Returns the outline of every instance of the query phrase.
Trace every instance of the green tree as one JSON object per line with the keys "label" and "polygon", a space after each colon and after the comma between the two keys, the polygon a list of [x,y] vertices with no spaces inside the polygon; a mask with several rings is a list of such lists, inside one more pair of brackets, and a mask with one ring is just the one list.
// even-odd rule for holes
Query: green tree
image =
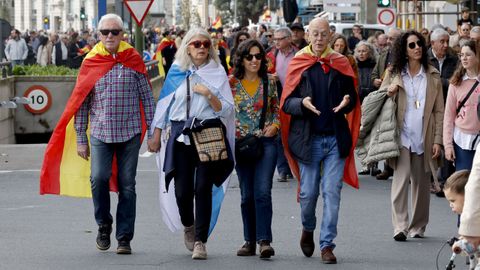
{"label": "green tree", "polygon": [[[240,26],[248,26],[248,19],[251,19],[253,23],[257,23],[259,18],[263,13],[264,6],[268,6],[270,3],[270,10],[274,10],[279,7],[278,0],[237,0],[237,20]],[[224,23],[233,23],[233,19],[235,6],[234,5],[234,1],[230,0],[215,0],[214,4],[217,9]]]}

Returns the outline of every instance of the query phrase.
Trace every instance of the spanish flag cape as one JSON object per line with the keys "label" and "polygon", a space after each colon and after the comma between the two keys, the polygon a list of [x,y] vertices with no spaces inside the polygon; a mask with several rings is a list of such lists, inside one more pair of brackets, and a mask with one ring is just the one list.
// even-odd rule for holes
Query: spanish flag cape
{"label": "spanish flag cape", "polygon": [[[357,87],[357,79],[347,58],[342,55],[335,52],[328,46],[320,57],[316,56],[312,51],[311,46],[307,46],[296,54],[289,64],[280,104],[282,109],[286,98],[292,93],[300,82],[302,73],[319,61],[328,68],[332,68],[345,75],[354,78],[355,90]],[[344,172],[344,182],[358,189],[359,187],[358,177],[355,165],[354,155],[354,151],[359,132],[361,115],[359,102],[357,94],[357,106],[346,116],[352,138],[352,145],[349,156],[347,157]],[[286,157],[294,175],[300,182],[300,176],[298,164],[292,155],[289,149],[288,142],[290,123],[290,116],[281,110],[280,115],[281,127],[282,125],[281,134]]]}
{"label": "spanish flag cape", "polygon": [[164,38],[163,38],[158,46],[154,56],[153,59],[159,61],[159,65],[158,65],[160,77],[165,78],[165,76],[166,76],[162,58],[163,58],[162,54],[162,50],[167,47],[172,45],[175,46],[175,41],[166,37]]}
{"label": "spanish flag cape", "polygon": [[[133,47],[127,43],[122,41],[119,46],[116,56],[114,57],[108,52],[101,41],[88,53],[83,62],[78,75],[76,84],[59,121],[51,137],[46,149],[40,176],[40,194],[52,194],[79,197],[91,197],[90,176],[90,161],[87,161],[78,156],[77,152],[76,133],[74,127],[74,116],[87,96],[94,87],[95,83],[118,63],[119,63],[140,73],[147,75],[145,65],[142,58]],[[114,157],[112,168],[112,176],[110,180],[110,191],[117,191],[116,173],[117,173],[116,161]],[[145,119],[143,109],[141,109],[143,127],[142,140],[146,130]]]}

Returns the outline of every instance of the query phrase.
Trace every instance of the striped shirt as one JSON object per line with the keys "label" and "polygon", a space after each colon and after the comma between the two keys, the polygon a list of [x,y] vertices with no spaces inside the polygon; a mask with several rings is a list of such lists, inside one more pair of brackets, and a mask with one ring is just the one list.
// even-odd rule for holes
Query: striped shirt
{"label": "striped shirt", "polygon": [[[116,64],[112,69],[96,82],[94,88],[87,97],[76,114],[75,119],[75,128],[77,136],[77,144],[84,145],[88,143],[86,132],[88,124],[88,118],[90,114],[90,129],[91,135],[103,142],[108,143],[115,143],[128,141],[136,135],[141,133],[141,128],[140,99],[145,113],[145,118],[148,132],[154,113],[154,102],[151,88],[146,76],[120,64]],[[151,137],[150,132],[147,137]]]}

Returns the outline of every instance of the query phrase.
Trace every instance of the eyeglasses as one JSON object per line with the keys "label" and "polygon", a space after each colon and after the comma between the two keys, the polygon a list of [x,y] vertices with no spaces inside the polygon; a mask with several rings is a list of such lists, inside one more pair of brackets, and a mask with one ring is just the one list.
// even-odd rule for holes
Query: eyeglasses
{"label": "eyeglasses", "polygon": [[238,40],[240,44],[242,42],[248,39],[246,38],[241,38]]}
{"label": "eyeglasses", "polygon": [[264,35],[268,38],[271,38],[273,36],[271,35]]}
{"label": "eyeglasses", "polygon": [[195,49],[201,48],[203,45],[203,48],[208,49],[210,48],[211,44],[212,43],[208,40],[201,41],[197,40],[195,41],[193,41],[189,43],[189,45],[193,45]]}
{"label": "eyeglasses", "polygon": [[120,32],[122,32],[122,30],[116,29],[103,29],[98,31],[104,36],[108,36],[110,32],[113,36],[115,36],[119,35]]}
{"label": "eyeglasses", "polygon": [[252,61],[254,56],[257,60],[262,60],[263,56],[263,54],[262,53],[258,53],[256,54],[249,54],[245,55],[245,57],[244,58],[249,61]]}
{"label": "eyeglasses", "polygon": [[421,48],[422,48],[423,44],[420,40],[415,41],[417,42],[412,42],[408,43],[408,47],[411,49],[415,49],[416,47],[417,46]]}
{"label": "eyeglasses", "polygon": [[287,38],[287,36],[283,36],[285,37],[275,38],[273,40],[274,42],[278,42]]}

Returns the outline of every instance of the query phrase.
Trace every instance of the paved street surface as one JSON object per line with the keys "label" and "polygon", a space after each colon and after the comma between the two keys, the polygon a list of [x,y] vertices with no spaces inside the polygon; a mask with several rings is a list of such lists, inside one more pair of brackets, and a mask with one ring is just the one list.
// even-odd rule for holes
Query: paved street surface
{"label": "paved street surface", "polygon": [[[273,246],[277,254],[269,261],[263,261],[256,257],[236,257],[236,250],[243,242],[239,191],[237,179],[233,177],[222,208],[218,223],[207,244],[208,261],[193,261],[189,252],[184,247],[182,233],[172,234],[161,220],[158,202],[158,184],[153,157],[140,157],[137,179],[137,216],[135,237],[132,243],[133,255],[115,255],[116,241],[112,241],[112,246],[108,252],[99,252],[95,246],[96,231],[91,200],[56,196],[39,196],[39,173],[45,145],[0,145],[0,269],[110,269],[114,270],[131,269],[243,269],[340,269],[344,270],[379,269],[435,269],[436,256],[445,241],[456,233],[456,218],[451,212],[445,199],[431,196],[430,224],[427,229],[425,239],[410,239],[402,243],[393,241],[390,211],[390,181],[379,181],[369,176],[361,176],[360,190],[355,190],[347,186],[343,188],[336,253],[339,263],[335,265],[321,265],[318,243],[319,220],[315,234],[317,249],[311,258],[304,257],[299,246],[301,227],[299,205],[296,201],[296,182],[279,183],[274,180],[273,191]],[[440,269],[444,269],[450,255],[446,247],[440,255]],[[457,269],[466,269],[463,258],[456,258]],[[320,199],[316,216],[321,217],[322,206]],[[116,193],[111,197],[116,201]]]}

